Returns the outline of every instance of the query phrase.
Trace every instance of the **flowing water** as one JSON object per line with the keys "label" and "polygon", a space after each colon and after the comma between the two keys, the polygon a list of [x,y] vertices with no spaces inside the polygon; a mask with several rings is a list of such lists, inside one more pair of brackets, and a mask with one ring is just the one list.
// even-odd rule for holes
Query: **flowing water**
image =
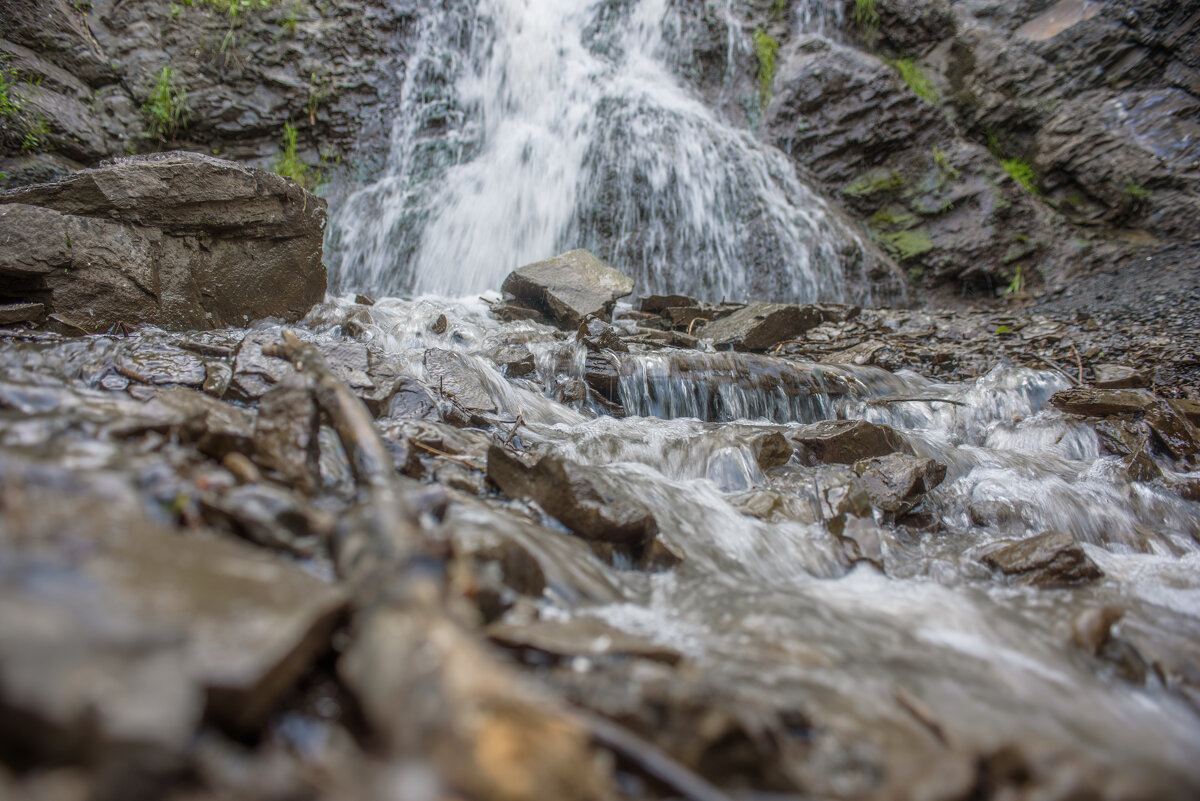
{"label": "flowing water", "polygon": [[[630,416],[614,418],[593,402],[556,402],[583,375],[584,345],[533,323],[497,324],[479,302],[388,300],[366,311],[340,300],[309,317],[315,334],[336,337],[352,313],[358,336],[392,354],[402,354],[414,377],[431,381],[420,360],[427,347],[460,350],[495,402],[501,420],[523,419],[519,445],[603,468],[624,491],[654,508],[663,540],[684,557],[677,569],[655,574],[621,570],[575,555],[559,555],[558,575],[603,574],[624,598],[580,605],[578,588],[552,588],[539,604],[542,619],[595,618],[683,653],[720,689],[777,708],[797,707],[876,739],[884,753],[845,764],[840,792],[871,781],[862,767],[930,747],[930,734],[898,698],[917,697],[955,747],[986,750],[1034,736],[1075,748],[1120,772],[1158,771],[1199,782],[1200,717],[1171,688],[1200,627],[1200,517],[1197,506],[1156,485],[1130,482],[1114,457],[1103,455],[1094,429],[1047,406],[1049,395],[1070,385],[1060,374],[1003,366],[971,383],[945,384],[871,368],[805,364],[743,354],[664,350],[623,354],[620,399]],[[917,453],[948,465],[947,477],[923,502],[924,523],[897,524],[877,510],[846,518],[846,530],[880,543],[875,563],[847,564],[833,527],[841,477],[796,461],[764,471],[753,454],[754,438],[770,432],[794,433],[805,423],[832,418],[860,418],[895,426]],[[1049,529],[1072,532],[1106,575],[1093,585],[1049,591],[998,581],[979,556],[1002,538],[1021,538]],[[1083,610],[1110,603],[1125,609],[1121,634],[1161,660],[1161,673],[1128,682],[1070,644],[1072,619]],[[527,378],[509,379],[485,354],[519,341],[534,353],[538,370]],[[766,496],[785,512],[756,516],[750,511]],[[449,319],[444,334],[430,330],[442,313]]]}
{"label": "flowing water", "polygon": [[[333,216],[327,248],[337,287],[381,294],[430,293],[459,296],[497,288],[512,269],[575,247],[586,247],[637,278],[639,292],[685,292],[715,299],[773,298],[778,300],[869,299],[872,289],[860,279],[870,255],[852,231],[802,179],[785,154],[758,141],[750,128],[718,110],[724,105],[744,106],[753,119],[763,106],[755,86],[736,83],[733,68],[754,63],[750,38],[739,26],[740,7],[730,0],[705,4],[704,13],[674,0],[484,0],[422,15],[384,170],[338,205]],[[826,15],[810,3],[801,19],[818,28]],[[694,85],[700,76],[714,71],[707,98]]]}

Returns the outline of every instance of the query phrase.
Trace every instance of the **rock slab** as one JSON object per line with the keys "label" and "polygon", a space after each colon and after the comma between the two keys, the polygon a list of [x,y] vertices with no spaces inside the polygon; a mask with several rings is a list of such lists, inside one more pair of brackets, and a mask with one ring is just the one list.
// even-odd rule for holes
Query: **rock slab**
{"label": "rock slab", "polygon": [[819,311],[813,307],[759,302],[751,304],[728,316],[705,325],[700,332],[700,338],[711,342],[715,347],[756,351],[765,350],[783,341],[794,338],[823,322]]}
{"label": "rock slab", "polygon": [[577,249],[544,261],[524,266],[510,274],[502,285],[502,291],[515,299],[535,306],[549,321],[562,328],[572,330],[577,328],[588,315],[594,315],[610,321],[616,300],[633,293],[634,281],[606,264],[587,250]]}
{"label": "rock slab", "polygon": [[1029,538],[1007,542],[983,555],[983,562],[1022,583],[1046,587],[1065,586],[1100,578],[1104,573],[1086,554],[1071,534],[1059,531],[1048,531]]}
{"label": "rock slab", "polygon": [[150,323],[173,331],[239,325],[270,316],[296,321],[325,296],[326,272],[321,258],[327,203],[276,174],[201,155],[175,152],[119,159],[97,168],[78,171],[52,183],[34,185],[0,194],[0,273],[10,298],[44,304],[46,313],[63,318],[70,327],[96,333],[117,324]]}

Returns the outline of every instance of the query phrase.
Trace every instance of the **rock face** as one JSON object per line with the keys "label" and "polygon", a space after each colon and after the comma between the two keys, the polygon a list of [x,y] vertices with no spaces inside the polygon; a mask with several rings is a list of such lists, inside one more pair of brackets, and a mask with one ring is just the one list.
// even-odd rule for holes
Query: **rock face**
{"label": "rock face", "polygon": [[1046,587],[1063,586],[1091,580],[1103,576],[1102,571],[1086,554],[1071,534],[1058,531],[1049,531],[1023,540],[1010,541],[982,556],[985,563],[1020,582]]}
{"label": "rock face", "polygon": [[784,340],[791,339],[820,324],[822,317],[816,307],[765,303],[753,303],[728,316],[705,325],[700,331],[699,336],[719,348],[730,348],[749,350],[766,350]]}
{"label": "rock face", "polygon": [[552,323],[566,329],[576,329],[589,314],[608,320],[617,299],[630,295],[634,286],[633,280],[605,264],[587,250],[571,251],[551,259],[524,266],[510,274],[501,286],[504,293],[536,308]]}
{"label": "rock face", "polygon": [[170,153],[119,160],[95,169],[80,171],[54,183],[31,186],[0,195],[0,271],[8,297],[39,303],[68,326],[91,333],[119,324],[150,323],[168,329],[200,329],[243,324],[269,315],[295,321],[324,296],[327,278],[321,259],[326,203],[275,174],[196,154]]}

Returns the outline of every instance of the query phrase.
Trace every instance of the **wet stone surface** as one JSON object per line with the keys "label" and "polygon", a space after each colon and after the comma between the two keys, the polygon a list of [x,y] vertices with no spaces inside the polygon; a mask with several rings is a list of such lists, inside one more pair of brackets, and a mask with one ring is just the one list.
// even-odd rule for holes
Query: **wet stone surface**
{"label": "wet stone surface", "polygon": [[[565,331],[532,321],[503,322],[486,302],[379,299],[323,303],[289,336],[278,323],[189,335],[142,329],[87,338],[13,330],[0,338],[0,619],[0,764],[0,785],[28,795],[72,786],[132,798],[145,783],[175,789],[183,771],[205,797],[394,797],[396,784],[485,801],[746,796],[1003,798],[1011,791],[1070,786],[1087,798],[1119,785],[1127,798],[1191,798],[1200,782],[1192,757],[1200,737],[1195,563],[1200,541],[1190,387],[1079,388],[1077,371],[1015,365],[995,349],[989,320],[818,306],[821,322],[768,354],[712,350],[700,340],[678,348],[646,337],[645,321],[714,305],[670,297]],[[1053,332],[1021,344],[1029,364],[1061,357]],[[956,336],[957,366],[928,357]],[[1023,326],[1069,333],[1069,323],[1038,320]],[[684,314],[661,330],[687,337]],[[1087,361],[1084,381],[1107,379]]]}

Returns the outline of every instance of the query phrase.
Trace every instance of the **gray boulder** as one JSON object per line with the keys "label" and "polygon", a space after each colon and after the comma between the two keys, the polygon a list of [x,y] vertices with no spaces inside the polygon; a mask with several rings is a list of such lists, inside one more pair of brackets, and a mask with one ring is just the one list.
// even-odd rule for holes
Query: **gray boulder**
{"label": "gray boulder", "polygon": [[82,170],[53,183],[36,185],[0,194],[0,276],[18,299],[44,304],[47,312],[72,329],[95,333],[119,323],[150,323],[168,329],[198,329],[238,325],[269,316],[298,321],[324,295],[327,281],[321,254],[327,204],[276,174],[196,154],[169,153],[117,160],[95,169]]}
{"label": "gray boulder", "polygon": [[1104,573],[1086,554],[1071,534],[1058,531],[1049,531],[1021,540],[1007,541],[983,555],[983,562],[1022,583],[1046,587],[1063,586],[1087,581],[1101,577]]}
{"label": "gray boulder", "polygon": [[555,325],[567,329],[576,329],[589,314],[609,320],[616,300],[632,294],[634,285],[633,279],[608,266],[589,251],[577,249],[547,260],[524,266],[510,274],[502,285],[503,292],[517,300],[533,306]]}
{"label": "gray boulder", "polygon": [[899,452],[910,454],[911,450],[900,434],[890,426],[854,419],[850,420],[828,420],[801,427],[791,438],[821,463],[834,464],[853,464],[860,461]]}

